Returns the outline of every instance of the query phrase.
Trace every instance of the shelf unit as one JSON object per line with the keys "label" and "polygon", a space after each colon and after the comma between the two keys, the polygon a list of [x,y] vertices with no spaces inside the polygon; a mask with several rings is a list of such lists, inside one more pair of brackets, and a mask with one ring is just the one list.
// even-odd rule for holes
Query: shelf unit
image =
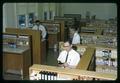
{"label": "shelf unit", "polygon": [[104,44],[104,46],[113,47],[117,47],[117,37],[113,36],[108,36],[110,37],[101,35],[97,35],[93,34],[95,35],[91,34],[80,34],[82,42],[82,44],[86,44],[87,45],[92,44],[97,45],[101,46],[99,45],[103,46]]}
{"label": "shelf unit", "polygon": [[23,34],[19,35],[17,34],[4,32],[3,35],[3,45],[5,45],[12,48],[23,47],[25,46],[26,47],[30,48],[31,46],[31,36],[26,34],[21,35]]}
{"label": "shelf unit", "polygon": [[100,72],[109,73],[116,74],[117,76],[117,49],[113,48],[108,48],[96,47],[96,51],[95,55],[96,59],[96,72]]}

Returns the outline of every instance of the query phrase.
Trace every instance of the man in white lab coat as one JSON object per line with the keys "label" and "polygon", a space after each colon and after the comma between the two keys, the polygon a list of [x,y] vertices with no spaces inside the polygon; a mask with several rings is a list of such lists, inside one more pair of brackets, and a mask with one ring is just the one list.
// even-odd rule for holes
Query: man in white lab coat
{"label": "man in white lab coat", "polygon": [[42,31],[42,39],[46,39],[47,32],[44,26],[40,24],[40,22],[41,21],[37,20],[36,19],[35,24],[33,27],[33,30],[38,30]]}
{"label": "man in white lab coat", "polygon": [[72,46],[71,41],[65,41],[64,44],[64,50],[61,52],[60,53],[58,59],[57,57],[58,65],[65,68],[67,67],[70,68],[76,68],[76,67],[78,64],[80,60],[80,56],[79,53],[72,49]]}
{"label": "man in white lab coat", "polygon": [[70,37],[73,45],[74,44],[80,44],[80,35],[78,33],[77,28],[71,28],[69,29],[70,31]]}

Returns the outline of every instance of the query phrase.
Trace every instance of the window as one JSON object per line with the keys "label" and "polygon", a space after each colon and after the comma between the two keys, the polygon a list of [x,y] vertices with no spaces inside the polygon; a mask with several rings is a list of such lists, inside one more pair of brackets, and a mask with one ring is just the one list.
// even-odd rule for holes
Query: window
{"label": "window", "polygon": [[47,20],[47,12],[44,12],[44,20]]}
{"label": "window", "polygon": [[26,26],[26,19],[25,15],[18,15],[18,27],[21,28],[25,28]]}
{"label": "window", "polygon": [[33,27],[34,19],[34,13],[29,13],[28,16],[28,27],[31,27],[29,28]]}

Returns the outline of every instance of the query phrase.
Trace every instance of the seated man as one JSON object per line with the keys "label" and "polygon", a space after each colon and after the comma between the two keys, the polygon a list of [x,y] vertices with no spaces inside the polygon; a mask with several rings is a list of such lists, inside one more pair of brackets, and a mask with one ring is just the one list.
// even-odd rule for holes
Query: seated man
{"label": "seated man", "polygon": [[64,44],[64,49],[59,55],[58,60],[57,58],[59,66],[63,67],[66,68],[64,67],[72,68],[76,68],[76,67],[78,64],[80,60],[80,56],[79,53],[78,53],[74,50],[72,48],[72,44],[71,43],[73,42],[69,41],[65,41]]}

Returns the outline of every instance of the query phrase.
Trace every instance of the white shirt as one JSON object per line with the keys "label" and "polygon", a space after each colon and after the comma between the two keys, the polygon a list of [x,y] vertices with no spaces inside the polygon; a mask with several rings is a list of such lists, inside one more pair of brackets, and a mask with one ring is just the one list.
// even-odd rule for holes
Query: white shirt
{"label": "white shirt", "polygon": [[[74,66],[76,67],[78,64],[80,60],[80,57],[79,52],[78,54],[75,50],[71,49],[68,54],[67,63],[69,64],[67,65]],[[62,51],[59,55],[58,59],[56,60],[63,62],[61,63],[65,63],[66,58],[67,54],[67,51]]]}
{"label": "white shirt", "polygon": [[72,40],[72,44],[80,44],[80,35],[76,32],[75,32]]}
{"label": "white shirt", "polygon": [[44,39],[45,38],[47,33],[45,27],[43,25],[39,25],[39,29],[37,25],[35,25],[34,27],[33,25],[33,30],[41,30],[42,32],[42,38]]}

